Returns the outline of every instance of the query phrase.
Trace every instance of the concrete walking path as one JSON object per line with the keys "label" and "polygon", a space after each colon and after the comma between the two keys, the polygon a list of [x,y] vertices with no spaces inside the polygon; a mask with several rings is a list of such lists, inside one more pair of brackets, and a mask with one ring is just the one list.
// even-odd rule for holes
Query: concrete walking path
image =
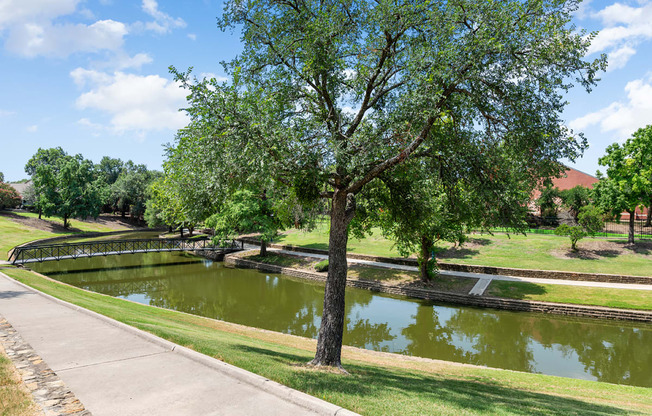
{"label": "concrete walking path", "polygon": [[17,282],[0,272],[0,313],[60,378],[94,416],[113,415],[175,415],[355,415],[347,410],[240,369],[87,310],[50,297]]}
{"label": "concrete walking path", "polygon": [[[469,293],[472,295],[482,295],[492,280],[533,283],[538,284],[545,284],[603,288],[620,289],[652,290],[652,285],[621,283],[600,282],[569,280],[555,279],[533,278],[463,272],[440,270],[440,274],[448,276],[473,278],[479,280]],[[417,267],[350,258],[346,260],[351,263],[398,270],[413,271],[419,272]],[[270,248],[267,251],[273,251],[285,254],[296,255],[321,259],[328,259],[327,255],[302,252]],[[258,249],[259,247],[251,245],[246,247],[254,248]]]}

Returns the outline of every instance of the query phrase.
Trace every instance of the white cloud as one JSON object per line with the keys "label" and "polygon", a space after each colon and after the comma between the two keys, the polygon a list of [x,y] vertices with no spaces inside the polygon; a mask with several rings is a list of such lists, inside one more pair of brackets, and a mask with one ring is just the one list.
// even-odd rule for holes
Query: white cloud
{"label": "white cloud", "polygon": [[144,12],[154,18],[154,21],[145,23],[145,28],[160,34],[164,34],[169,32],[175,28],[182,28],[186,26],[186,24],[184,20],[180,18],[173,18],[169,15],[159,10],[157,1],[153,0],[143,0],[142,4],[142,8]]}
{"label": "white cloud", "polygon": [[652,78],[630,81],[626,86],[627,98],[626,102],[617,101],[595,112],[587,114],[570,122],[569,125],[573,130],[583,130],[588,127],[595,125],[599,126],[602,132],[614,132],[621,140],[625,140],[636,130],[650,123],[652,112]]}
{"label": "white cloud", "polygon": [[4,117],[11,116],[16,114],[17,113],[13,111],[9,111],[0,109],[0,117]]}
{"label": "white cloud", "polygon": [[627,63],[632,56],[636,53],[636,50],[628,45],[624,45],[618,49],[609,53],[608,56],[608,66],[607,71],[611,71],[617,69],[623,68]]}
{"label": "white cloud", "polygon": [[611,70],[624,67],[629,59],[636,53],[636,47],[642,42],[652,39],[652,1],[642,1],[640,7],[634,7],[620,3],[614,3],[597,12],[593,13],[592,17],[601,20],[604,26],[593,41],[589,49],[588,54],[608,52],[609,64]]}
{"label": "white cloud", "polygon": [[118,70],[121,70],[131,68],[140,69],[143,65],[151,63],[153,61],[150,55],[146,53],[139,53],[133,56],[130,56],[124,53],[120,53],[113,62],[114,67]]}
{"label": "white cloud", "polygon": [[102,50],[116,51],[122,47],[124,37],[127,33],[127,28],[123,23],[111,20],[101,20],[90,25],[80,24],[63,24],[59,25],[31,23],[26,23],[13,27],[7,40],[6,45],[7,49],[17,54],[29,57],[42,56],[65,57],[76,52],[96,52]]}
{"label": "white cloud", "polygon": [[[178,129],[186,125],[189,121],[186,115],[178,110],[186,104],[185,98],[188,92],[179,88],[179,84],[156,75],[143,76],[118,72],[111,75],[90,70],[78,69],[70,73],[74,80],[82,85],[94,82],[92,89],[78,97],[76,104],[79,109],[94,109],[108,114],[111,118],[111,128],[118,132],[131,131],[143,132],[151,130]],[[86,118],[81,124],[95,124]]]}
{"label": "white cloud", "polygon": [[59,16],[70,14],[74,12],[80,0],[0,0],[0,30],[1,30],[15,23],[19,23],[29,21],[48,21]]}
{"label": "white cloud", "polygon": [[30,125],[32,126],[28,126],[26,129],[27,132],[34,133],[38,131],[38,125]]}
{"label": "white cloud", "polygon": [[187,37],[192,40],[195,41],[196,41],[197,37],[197,35],[193,33],[189,33],[188,35],[187,33]]}

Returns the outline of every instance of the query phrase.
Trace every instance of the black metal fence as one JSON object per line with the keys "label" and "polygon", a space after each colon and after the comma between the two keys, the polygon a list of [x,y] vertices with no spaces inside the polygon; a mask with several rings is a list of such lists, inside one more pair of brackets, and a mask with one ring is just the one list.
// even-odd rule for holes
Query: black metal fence
{"label": "black metal fence", "polygon": [[[530,227],[526,232],[534,234],[553,234],[556,227],[563,223],[571,225],[576,225],[571,218],[563,217],[534,217],[527,220]],[[621,222],[613,221],[606,221],[602,229],[595,234],[595,237],[612,238],[627,238],[629,231],[629,220],[622,220]],[[634,225],[634,235],[635,239],[652,239],[652,226],[646,226],[646,220],[635,220]],[[505,231],[509,233],[509,229],[497,227],[493,230],[499,232]]]}
{"label": "black metal fence", "polygon": [[211,240],[205,239],[134,239],[132,240],[110,240],[63,244],[27,245],[14,248],[9,259],[14,264],[19,263],[40,262],[50,260],[56,260],[85,257],[153,252],[188,251],[220,251],[226,253],[241,250],[244,244],[233,240],[225,244],[215,245]]}

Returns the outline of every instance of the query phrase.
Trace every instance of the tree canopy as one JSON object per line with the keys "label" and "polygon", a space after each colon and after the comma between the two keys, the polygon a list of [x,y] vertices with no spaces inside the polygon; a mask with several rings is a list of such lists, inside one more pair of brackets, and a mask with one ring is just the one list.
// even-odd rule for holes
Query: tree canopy
{"label": "tree canopy", "polygon": [[[575,159],[585,147],[585,140],[567,129],[559,116],[566,102],[561,93],[573,87],[573,79],[589,91],[598,71],[605,68],[604,56],[591,62],[582,59],[593,37],[570,26],[571,15],[579,3],[573,0],[488,2],[475,0],[449,2],[283,1],[256,1],[228,0],[219,27],[242,30],[243,54],[225,66],[232,82],[219,84],[216,80],[192,81],[190,72],[171,71],[190,91],[188,112],[192,123],[178,135],[177,148],[188,149],[203,167],[209,161],[213,181],[226,185],[272,178],[279,187],[287,187],[301,200],[330,199],[329,267],[324,308],[314,365],[340,365],[346,271],[346,249],[349,225],[356,213],[356,198],[369,183],[409,160],[437,160],[452,186],[469,177],[488,184],[498,182],[503,168],[532,189],[541,178],[561,172],[560,158]],[[493,207],[497,212],[511,207]],[[487,186],[488,193],[497,187]]]}
{"label": "tree canopy", "polygon": [[634,231],[635,211],[638,206],[652,204],[651,198],[652,194],[652,125],[638,130],[622,145],[615,143],[607,147],[605,156],[599,159],[599,164],[606,167],[606,178],[598,171],[599,182],[594,186],[594,198],[603,211],[619,218],[623,210],[629,214],[629,227],[628,240],[629,244],[634,244]]}
{"label": "tree canopy", "polygon": [[61,148],[40,150],[28,161],[25,170],[32,175],[33,182],[36,193],[36,203],[40,210],[47,216],[57,216],[63,219],[65,229],[69,226],[69,219],[76,217],[98,217],[102,201],[102,192],[103,182],[96,177],[94,167],[92,162],[83,158],[81,154],[73,156],[67,155]]}

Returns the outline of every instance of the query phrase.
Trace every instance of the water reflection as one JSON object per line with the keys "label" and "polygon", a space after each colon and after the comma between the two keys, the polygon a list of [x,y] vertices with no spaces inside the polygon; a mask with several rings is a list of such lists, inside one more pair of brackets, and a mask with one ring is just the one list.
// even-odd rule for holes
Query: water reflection
{"label": "water reflection", "polygon": [[[376,350],[524,371],[652,387],[652,353],[648,347],[652,342],[652,325],[561,317],[557,316],[448,306],[428,302],[383,295],[363,290],[347,289],[345,344]],[[323,285],[289,277],[265,274],[257,271],[228,269],[217,263],[205,261],[179,253],[149,253],[147,254],[100,257],[35,264],[34,268],[57,279],[83,288],[148,304],[256,327],[313,338],[317,337],[323,302]]]}

